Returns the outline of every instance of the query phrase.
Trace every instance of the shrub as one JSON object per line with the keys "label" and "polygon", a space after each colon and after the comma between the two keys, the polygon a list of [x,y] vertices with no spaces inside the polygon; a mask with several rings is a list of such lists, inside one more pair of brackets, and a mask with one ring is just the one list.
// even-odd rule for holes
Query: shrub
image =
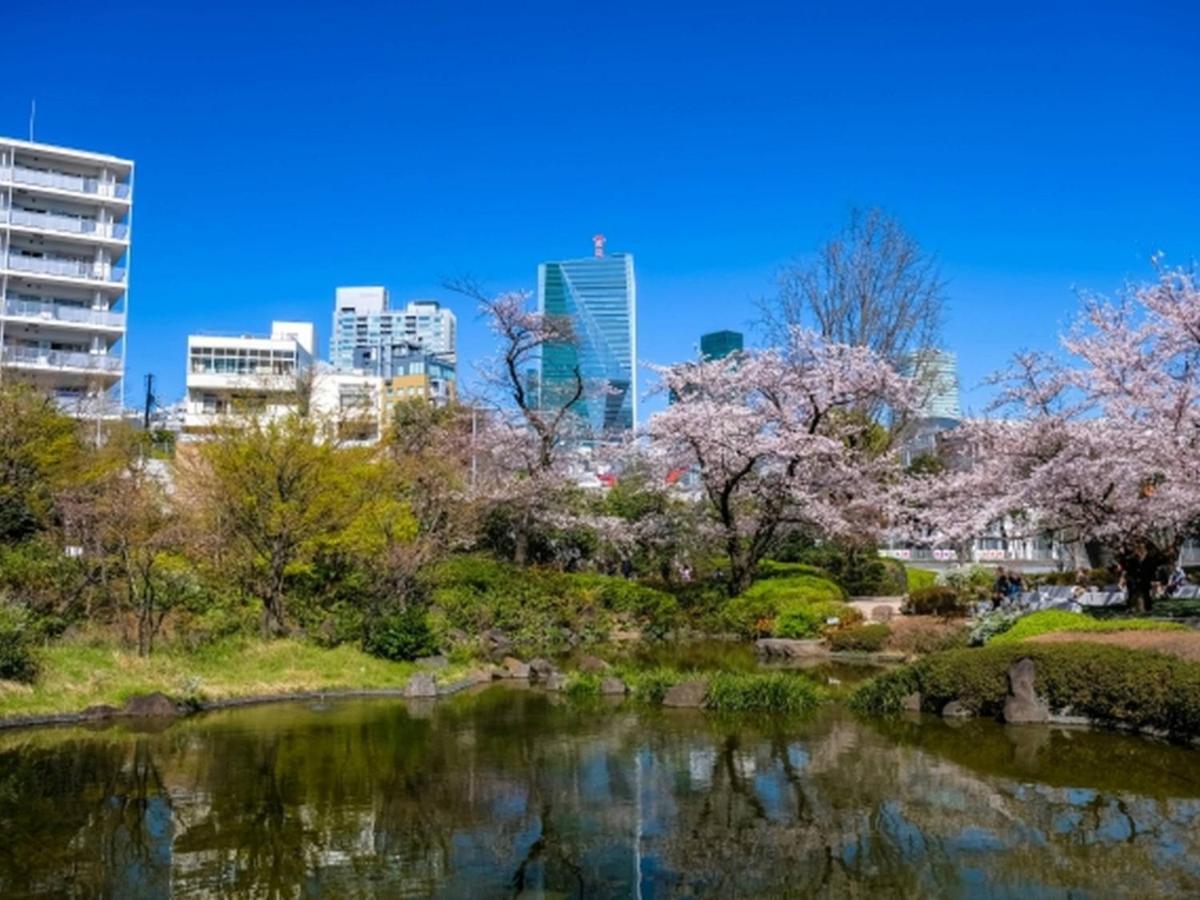
{"label": "shrub", "polygon": [[1181,739],[1200,737],[1200,664],[1154,652],[1085,643],[1046,644],[1010,644],[936,654],[878,677],[858,688],[852,698],[854,708],[873,714],[890,714],[901,710],[901,699],[914,690],[921,692],[923,708],[934,713],[954,699],[979,715],[1000,716],[1007,693],[1007,672],[1021,658],[1033,659],[1036,669],[1036,691],[1046,698],[1052,710],[1070,709],[1073,714],[1085,716],[1103,724],[1162,731]]}
{"label": "shrub", "polygon": [[890,624],[891,633],[887,642],[887,649],[912,655],[923,655],[967,646],[967,630],[962,620],[941,620],[913,617],[903,617],[892,620]]}
{"label": "shrub", "polygon": [[[782,622],[789,614],[798,622],[812,620],[823,626],[825,618],[843,608],[844,593],[837,585],[827,579],[809,574],[802,574],[768,579],[757,582],[741,595],[727,602],[721,616],[725,626],[744,636],[757,637],[769,634],[780,636],[793,636],[781,633]],[[820,611],[804,611],[814,604],[824,604]]]}
{"label": "shrub", "polygon": [[688,677],[677,670],[663,667],[657,667],[652,669],[622,669],[619,675],[627,685],[630,695],[639,700],[654,704],[660,704],[669,689]]}
{"label": "shrub", "polygon": [[943,579],[946,585],[955,591],[964,604],[990,599],[995,579],[995,571],[981,566],[975,565],[968,567],[964,567],[946,572]]}
{"label": "shrub", "polygon": [[953,588],[944,586],[934,586],[911,591],[903,609],[907,614],[936,616],[946,618],[966,616],[966,605],[960,601],[959,595]]}
{"label": "shrub", "polygon": [[843,603],[826,601],[802,605],[789,606],[782,611],[777,618],[773,633],[776,637],[792,639],[806,639],[819,637],[831,628],[828,620],[837,619],[836,626],[854,625],[861,621],[862,616],[855,608]]}
{"label": "shrub", "polygon": [[601,676],[594,673],[570,672],[567,677],[565,692],[568,696],[575,698],[596,697],[600,696],[601,682]]}
{"label": "shrub", "polygon": [[36,677],[38,666],[34,650],[38,635],[31,615],[23,606],[0,599],[0,680],[31,681]]}
{"label": "shrub", "polygon": [[1020,612],[1005,610],[994,610],[979,618],[970,631],[969,642],[972,646],[982,646],[997,636],[1007,632],[1017,621],[1021,616]]}
{"label": "shrub", "polygon": [[842,652],[878,652],[882,650],[890,634],[890,628],[885,624],[876,623],[855,626],[837,630],[829,634],[828,640],[832,650]]}
{"label": "shrub", "polygon": [[757,579],[786,578],[808,575],[832,581],[831,575],[828,571],[817,566],[805,563],[791,562],[783,562],[769,559],[765,559],[759,563],[756,574]]}
{"label": "shrub", "polygon": [[937,573],[933,571],[919,568],[905,567],[906,585],[907,592],[933,587],[936,583],[937,579]]}
{"label": "shrub", "polygon": [[858,546],[853,548],[834,545],[806,545],[802,539],[794,539],[781,541],[775,550],[774,556],[783,563],[806,564],[819,568],[853,596],[886,595],[899,595],[905,591],[903,569],[899,563],[879,556],[876,548]]}
{"label": "shrub", "polygon": [[750,712],[802,713],[812,710],[820,701],[821,693],[815,684],[802,676],[784,673],[717,673],[708,679],[706,707],[723,712]]}
{"label": "shrub", "polygon": [[1145,619],[1098,619],[1084,614],[1065,611],[1047,610],[1030,614],[1015,621],[1010,628],[992,639],[992,644],[1015,643],[1042,634],[1057,632],[1084,632],[1101,633],[1138,630],[1152,630],[1175,631],[1186,630],[1182,624]]}
{"label": "shrub", "polygon": [[363,649],[375,657],[396,661],[407,661],[435,653],[437,649],[437,643],[426,617],[424,610],[414,607],[381,616],[368,622],[363,640]]}

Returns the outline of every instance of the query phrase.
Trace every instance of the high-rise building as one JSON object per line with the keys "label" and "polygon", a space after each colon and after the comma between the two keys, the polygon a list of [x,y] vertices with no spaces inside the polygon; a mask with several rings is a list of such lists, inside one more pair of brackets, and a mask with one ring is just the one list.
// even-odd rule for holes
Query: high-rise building
{"label": "high-rise building", "polygon": [[43,144],[0,138],[0,377],[18,376],[29,380],[53,394],[65,410],[85,414],[120,411],[127,312],[128,265],[134,163],[116,157]]}
{"label": "high-rise building", "polygon": [[551,343],[543,347],[538,385],[542,405],[560,405],[575,387],[577,374],[583,378],[585,394],[575,409],[590,428],[597,433],[631,430],[637,421],[636,332],[636,288],[633,257],[629,254],[604,255],[604,237],[598,234],[594,239],[594,256],[580,259],[542,263],[538,275],[538,309],[543,315],[567,317],[573,327],[573,341]]}
{"label": "high-rise building", "polygon": [[902,366],[902,374],[916,382],[918,392],[919,418],[943,420],[949,423],[957,423],[961,418],[956,353],[937,349],[928,349],[907,354]]}
{"label": "high-rise building", "polygon": [[744,338],[741,332],[729,330],[722,330],[702,335],[700,339],[700,355],[703,360],[713,360],[725,358],[744,349]]}
{"label": "high-rise building", "polygon": [[344,370],[359,370],[386,377],[390,374],[387,368],[388,361],[399,355],[408,355],[403,349],[415,344],[419,345],[426,351],[453,365],[456,358],[456,317],[452,311],[431,300],[410,301],[404,309],[390,309],[388,291],[383,287],[339,287],[336,292],[330,355],[333,367]]}

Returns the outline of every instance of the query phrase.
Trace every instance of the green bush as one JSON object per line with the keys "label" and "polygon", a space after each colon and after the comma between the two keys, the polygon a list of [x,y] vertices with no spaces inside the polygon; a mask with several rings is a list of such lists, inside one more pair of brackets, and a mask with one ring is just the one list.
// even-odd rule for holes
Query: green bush
{"label": "green bush", "polygon": [[1008,688],[1007,673],[1013,664],[1024,657],[1035,661],[1037,693],[1045,697],[1053,711],[1066,710],[1104,724],[1163,731],[1178,739],[1200,738],[1200,664],[1154,652],[1080,642],[1059,644],[1010,644],[936,654],[879,676],[855,690],[851,705],[869,714],[890,714],[900,711],[902,698],[914,690],[921,692],[923,710],[937,713],[947,703],[955,699],[977,714],[992,717],[1001,715]]}
{"label": "green bush", "polygon": [[1010,628],[992,638],[991,644],[1015,643],[1042,634],[1057,632],[1080,632],[1103,633],[1137,630],[1176,631],[1187,630],[1183,624],[1145,619],[1097,619],[1085,614],[1053,610],[1047,610],[1030,614],[1015,621]]}
{"label": "green bush", "polygon": [[834,631],[827,636],[831,650],[841,652],[878,652],[882,650],[890,634],[890,628],[885,624],[877,623],[854,626]]}
{"label": "green bush", "polygon": [[789,605],[778,615],[773,633],[776,637],[792,639],[806,639],[819,637],[830,629],[829,620],[838,619],[836,627],[857,624],[863,617],[854,607],[839,602],[821,601],[800,605]]}
{"label": "green bush", "polygon": [[368,622],[362,643],[364,651],[374,656],[394,661],[408,661],[436,653],[438,646],[423,609],[414,607],[382,616]]}
{"label": "green bush", "polygon": [[23,606],[0,599],[0,680],[31,681],[35,678],[38,670],[35,647],[38,636],[32,616]]}
{"label": "green bush", "polygon": [[822,694],[815,684],[803,676],[785,673],[718,673],[709,677],[705,707],[720,712],[754,712],[803,713],[812,710],[820,701]]}
{"label": "green bush", "polygon": [[756,574],[757,579],[786,578],[807,575],[827,580],[833,580],[831,575],[828,571],[817,566],[805,563],[791,562],[783,562],[769,559],[765,559],[759,563]]}
{"label": "green bush", "polygon": [[933,587],[937,581],[937,573],[931,570],[911,567],[905,567],[906,585],[907,592]]}
{"label": "green bush", "polygon": [[970,631],[969,642],[971,646],[981,646],[1010,630],[1021,617],[1021,612],[1000,609],[994,610],[979,618]]}
{"label": "green bush", "polygon": [[953,588],[945,586],[934,586],[911,591],[904,605],[905,612],[912,615],[921,615],[936,616],[945,618],[962,617],[966,615],[966,605],[961,602],[958,594]]}
{"label": "green bush", "polygon": [[774,548],[773,555],[780,563],[806,564],[820,569],[830,578],[838,583],[852,596],[897,595],[905,592],[903,569],[897,562],[880,556],[874,547],[848,547],[826,544],[818,546],[806,543],[802,537],[793,535],[788,539],[783,540]]}
{"label": "green bush", "polygon": [[943,577],[945,584],[956,592],[964,604],[972,602],[990,599],[995,580],[995,571],[978,565],[968,566],[946,572]]}
{"label": "green bush", "polygon": [[621,669],[619,675],[626,684],[630,695],[639,700],[653,704],[660,704],[668,690],[688,677],[676,669],[657,667],[650,669]]}
{"label": "green bush", "polygon": [[890,625],[892,632],[887,643],[888,650],[914,655],[924,655],[967,646],[968,640],[968,631],[963,621],[946,619],[938,621],[932,621],[928,619],[901,618],[892,620]]}

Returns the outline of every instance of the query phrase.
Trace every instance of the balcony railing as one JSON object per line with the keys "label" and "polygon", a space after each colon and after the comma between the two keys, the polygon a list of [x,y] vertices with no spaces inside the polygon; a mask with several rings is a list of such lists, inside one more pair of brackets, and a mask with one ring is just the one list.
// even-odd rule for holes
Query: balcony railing
{"label": "balcony railing", "polygon": [[130,192],[130,185],[126,183],[101,181],[97,178],[74,175],[65,173],[32,169],[17,165],[7,169],[0,169],[0,175],[15,183],[85,194],[95,196],[106,196],[127,199]]}
{"label": "balcony railing", "polygon": [[1,358],[4,363],[29,367],[56,369],[80,369],[116,373],[122,370],[122,360],[120,356],[72,351],[47,350],[39,348],[12,346],[4,346]]}
{"label": "balcony railing", "polygon": [[38,257],[10,254],[8,258],[8,268],[15,270],[109,282],[124,283],[126,274],[125,267],[110,267],[106,275],[104,267],[88,261],[61,257]]}
{"label": "balcony railing", "polygon": [[125,313],[101,309],[96,309],[53,302],[16,299],[9,299],[4,302],[3,309],[6,316],[29,318],[47,321],[89,325],[104,327],[123,328],[125,324]]}
{"label": "balcony railing", "polygon": [[[34,212],[12,208],[9,221],[14,225],[36,228],[64,233],[91,235],[119,239],[124,239],[128,231],[127,225],[116,223],[101,223],[93,219]],[[5,217],[4,211],[0,211],[0,221]]]}

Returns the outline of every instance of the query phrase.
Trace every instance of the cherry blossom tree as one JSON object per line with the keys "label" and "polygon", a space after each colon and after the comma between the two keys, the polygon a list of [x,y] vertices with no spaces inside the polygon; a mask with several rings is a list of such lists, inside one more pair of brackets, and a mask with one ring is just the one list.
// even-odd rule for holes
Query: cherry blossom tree
{"label": "cherry blossom tree", "polygon": [[1037,531],[1101,546],[1122,566],[1131,602],[1145,610],[1158,572],[1176,563],[1184,540],[1200,526],[1200,292],[1192,272],[1162,269],[1154,282],[1128,288],[1116,302],[1089,296],[1076,323],[1062,339],[1065,360],[1041,354],[1019,354],[1010,368],[993,380],[1001,388],[992,410],[1010,416],[970,422],[953,433],[951,471],[947,476],[911,479],[903,488],[909,500],[908,533],[934,541],[954,541],[980,533],[991,522],[1016,515]]}
{"label": "cherry blossom tree", "polygon": [[895,471],[888,430],[862,411],[884,405],[900,413],[910,404],[910,385],[869,349],[828,342],[812,332],[795,329],[786,348],[659,368],[663,389],[670,392],[675,401],[649,421],[650,450],[665,468],[692,473],[730,562],[729,591],[736,595],[748,586],[758,563],[782,527],[802,527],[820,535],[855,540],[873,537],[884,520],[884,482]]}

